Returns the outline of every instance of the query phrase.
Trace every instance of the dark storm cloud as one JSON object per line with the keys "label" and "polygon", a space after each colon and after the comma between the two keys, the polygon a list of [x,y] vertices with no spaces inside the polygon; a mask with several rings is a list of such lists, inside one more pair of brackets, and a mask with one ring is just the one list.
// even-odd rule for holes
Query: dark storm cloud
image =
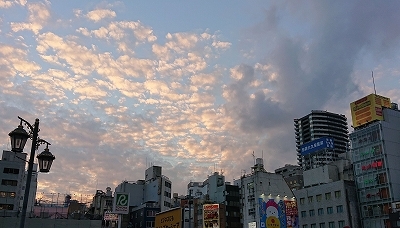
{"label": "dark storm cloud", "polygon": [[[325,1],[312,1],[307,4],[300,3],[280,4],[272,6],[265,13],[265,20],[256,26],[248,30],[249,39],[258,47],[273,44],[273,49],[261,49],[255,50],[255,56],[261,63],[270,65],[277,76],[274,85],[273,91],[269,96],[279,99],[274,102],[262,92],[255,92],[256,99],[251,101],[243,102],[243,98],[238,99],[237,108],[241,114],[236,116],[243,123],[251,123],[247,126],[252,126],[261,130],[269,126],[268,119],[272,116],[292,122],[292,118],[300,117],[316,109],[323,109],[325,104],[332,99],[343,99],[359,89],[352,78],[355,64],[362,59],[364,51],[372,51],[375,59],[392,54],[390,48],[398,47],[400,35],[399,15],[400,3],[392,1],[384,4],[379,4],[372,1],[347,2]],[[283,12],[293,17],[283,17]],[[289,119],[285,113],[292,113]]]}

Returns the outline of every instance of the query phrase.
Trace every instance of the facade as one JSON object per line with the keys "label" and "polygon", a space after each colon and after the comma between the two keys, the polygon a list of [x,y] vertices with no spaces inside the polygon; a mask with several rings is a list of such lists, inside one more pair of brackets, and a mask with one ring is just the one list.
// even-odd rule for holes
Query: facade
{"label": "facade", "polygon": [[92,214],[94,220],[95,219],[101,219],[104,217],[104,213],[107,211],[112,211],[113,203],[113,199],[112,192],[110,187],[107,187],[105,192],[101,190],[97,190],[95,195],[94,195],[91,207],[90,213]]}
{"label": "facade", "polygon": [[240,190],[241,218],[241,227],[247,228],[252,227],[270,228],[271,227],[292,227],[298,225],[298,217],[296,200],[291,190],[283,178],[280,174],[266,172],[263,165],[263,160],[260,158],[256,158],[256,163],[252,168],[252,174],[244,175],[239,179],[234,181],[234,185],[238,186]]}
{"label": "facade", "polygon": [[[298,119],[294,119],[294,123],[296,143],[296,147],[298,159],[298,164],[305,170],[311,169],[335,161],[339,155],[347,152],[349,143],[348,134],[347,118],[343,115],[325,111],[313,110],[310,114]],[[325,137],[333,141],[333,145],[324,147],[320,151],[313,150],[314,144],[308,145],[308,152],[306,153],[304,146],[308,143],[314,142],[318,139],[324,138]]]}
{"label": "facade", "polygon": [[128,223],[127,219],[137,228],[154,227],[156,213],[166,211],[171,209],[174,203],[171,197],[171,191],[172,183],[167,176],[162,175],[162,167],[158,166],[152,166],[145,170],[145,179],[132,182],[124,181],[115,188],[115,192],[124,192],[130,194],[130,200],[129,204],[130,210],[130,215],[125,219],[123,219],[123,223]]}
{"label": "facade", "polygon": [[358,125],[350,135],[352,160],[354,165],[354,175],[356,180],[357,192],[359,203],[359,209],[361,214],[362,226],[368,228],[390,227],[390,223],[389,216],[392,203],[400,201],[400,168],[399,170],[400,158],[399,152],[400,146],[400,111],[396,109],[386,108],[381,107],[381,113],[378,113],[379,119],[372,118],[372,120],[366,122],[362,125]]}
{"label": "facade", "polygon": [[[24,191],[26,182],[25,161],[27,160],[27,154],[18,152],[7,151],[3,151],[2,158],[0,161],[0,177],[1,181],[0,190],[0,215],[5,216],[18,216],[21,209],[24,195]],[[37,166],[35,163],[34,170],[32,176],[27,209],[27,215],[28,217],[32,216],[33,211],[33,207],[35,198],[37,186]]]}
{"label": "facade", "polygon": [[[239,186],[232,185],[228,182],[225,182],[225,178],[221,173],[215,172],[211,175],[203,182],[190,182],[188,185],[188,195],[181,201],[183,206],[185,207],[185,221],[193,221],[193,226],[189,227],[202,228],[207,224],[218,223],[220,228],[230,227],[235,228],[241,227],[240,220]],[[219,217],[211,219],[207,215],[207,211],[203,208],[215,208]]]}
{"label": "facade", "polygon": [[275,171],[276,174],[281,174],[291,190],[297,190],[303,188],[304,183],[303,182],[303,171],[301,166],[295,165],[285,164],[285,166],[277,169]]}
{"label": "facade", "polygon": [[346,160],[341,160],[333,163],[318,167],[310,170],[304,171],[304,188],[299,190],[294,191],[297,200],[299,215],[299,227],[341,227],[349,227],[356,228],[360,227],[358,208],[356,193],[356,188],[354,182],[351,178],[352,176],[346,175],[346,169],[351,166],[350,161]]}

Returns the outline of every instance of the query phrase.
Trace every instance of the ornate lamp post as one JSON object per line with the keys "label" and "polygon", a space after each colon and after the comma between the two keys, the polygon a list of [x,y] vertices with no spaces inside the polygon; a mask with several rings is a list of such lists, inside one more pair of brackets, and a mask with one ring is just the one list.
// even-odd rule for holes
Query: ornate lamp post
{"label": "ornate lamp post", "polygon": [[[20,224],[20,228],[24,228],[30,188],[33,170],[35,152],[38,148],[40,144],[46,144],[46,149],[41,153],[37,156],[39,165],[40,172],[49,172],[52,163],[55,157],[50,151],[49,153],[48,145],[52,145],[45,140],[38,138],[39,126],[39,119],[36,119],[34,126],[22,118],[18,116],[20,120],[20,125],[16,129],[9,133],[13,153],[14,152],[22,152],[28,138],[31,138],[32,141],[30,157],[28,163],[28,173],[26,181],[24,197],[21,216]],[[22,122],[29,128],[29,134],[23,129]]]}

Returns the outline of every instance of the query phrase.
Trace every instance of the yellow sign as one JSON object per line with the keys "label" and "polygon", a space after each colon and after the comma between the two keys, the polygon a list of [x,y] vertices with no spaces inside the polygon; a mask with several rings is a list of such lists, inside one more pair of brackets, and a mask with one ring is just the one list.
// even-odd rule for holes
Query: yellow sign
{"label": "yellow sign", "polygon": [[383,120],[382,107],[391,108],[391,104],[390,99],[379,95],[371,94],[358,100],[354,102],[350,103],[353,127],[361,126],[375,120]]}
{"label": "yellow sign", "polygon": [[172,209],[168,211],[162,212],[157,214],[155,218],[155,228],[181,228],[182,226],[182,208],[175,208],[177,209]]}

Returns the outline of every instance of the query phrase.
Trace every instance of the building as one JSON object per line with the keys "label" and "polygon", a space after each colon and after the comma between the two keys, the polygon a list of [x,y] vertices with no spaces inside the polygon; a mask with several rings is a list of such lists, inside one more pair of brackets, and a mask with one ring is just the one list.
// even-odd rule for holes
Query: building
{"label": "building", "polygon": [[127,226],[128,220],[137,228],[154,227],[156,213],[166,211],[172,209],[173,201],[171,197],[171,191],[172,183],[167,176],[162,175],[162,167],[158,166],[152,166],[145,170],[145,179],[134,182],[124,181],[115,188],[115,192],[124,192],[130,194],[130,202],[129,200],[130,213],[129,218],[123,219]]}
{"label": "building", "polygon": [[390,105],[390,99],[375,94],[371,94],[352,103],[351,104],[354,131],[350,134],[351,146],[351,152],[354,169],[362,226],[368,228],[390,227],[390,216],[392,204],[400,201],[400,171],[399,167],[400,159],[399,151],[400,147],[400,112],[397,108],[396,104]]}
{"label": "building", "polygon": [[312,169],[304,171],[304,188],[294,191],[297,201],[299,216],[299,227],[349,227],[356,228],[360,227],[356,189],[352,176],[346,174],[351,167],[351,161],[343,159],[333,162],[329,164]]}
{"label": "building", "polygon": [[[298,164],[305,170],[311,169],[335,161],[339,155],[347,152],[349,143],[348,134],[347,118],[343,115],[325,111],[313,110],[310,114],[298,119],[294,119],[294,124],[297,154],[298,158]],[[315,152],[315,140],[324,138],[333,141],[333,146],[327,147]]]}
{"label": "building", "polygon": [[267,172],[264,168],[262,158],[257,158],[256,163],[252,168],[251,174],[246,175],[242,175],[240,179],[234,181],[234,184],[240,188],[241,220],[241,227],[247,228],[252,227],[283,227],[298,226],[298,220],[297,205],[294,195],[281,174]]}
{"label": "building", "polygon": [[[240,197],[239,192],[239,187],[231,184],[230,182],[226,182],[224,176],[218,172],[215,172],[208,177],[204,182],[190,182],[188,185],[188,194],[185,198],[181,200],[182,204],[185,208],[185,220],[193,221],[193,226],[188,227],[200,228],[204,227],[208,224],[214,223],[214,224],[218,223],[220,228],[230,227],[235,228],[241,227],[240,220],[240,205],[239,201]],[[207,214],[216,214],[219,216],[213,217],[208,217]],[[211,213],[212,210],[216,213]]]}
{"label": "building", "polygon": [[103,219],[105,211],[112,211],[113,207],[113,199],[112,192],[110,187],[107,187],[105,192],[101,190],[96,190],[96,194],[94,195],[92,203],[90,208],[90,212],[94,220],[95,219]]}
{"label": "building", "polygon": [[297,190],[303,188],[304,183],[303,182],[303,171],[301,166],[295,165],[285,164],[285,166],[277,169],[275,171],[276,174],[281,174],[291,190]]}
{"label": "building", "polygon": [[[25,153],[8,151],[3,151],[2,158],[0,161],[0,177],[1,181],[0,190],[0,216],[18,216],[22,206],[24,195],[24,188],[25,190],[27,172],[25,172],[25,162],[27,159],[27,154]],[[27,216],[31,217],[33,212],[33,208],[37,187],[37,164],[34,164],[34,169],[32,175],[31,184],[31,188],[29,194],[28,204],[27,209]]]}

